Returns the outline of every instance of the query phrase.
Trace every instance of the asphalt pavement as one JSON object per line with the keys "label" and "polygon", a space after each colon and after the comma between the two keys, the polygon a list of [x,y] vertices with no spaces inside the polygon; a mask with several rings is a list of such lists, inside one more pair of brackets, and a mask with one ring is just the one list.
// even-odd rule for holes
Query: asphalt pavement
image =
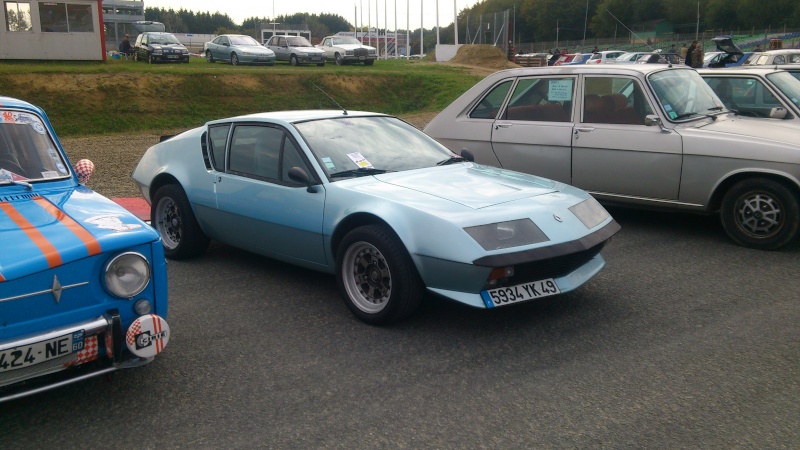
{"label": "asphalt pavement", "polygon": [[798,292],[800,249],[764,252],[737,247],[727,239],[715,217],[610,209],[623,228],[603,252],[608,264],[600,274],[575,292],[491,311],[474,309],[434,297],[426,298],[418,314],[390,328],[366,325],[354,318],[338,296],[334,278],[214,243],[202,258],[168,264],[172,338],[166,350],[151,365],[0,405],[0,448],[200,448],[355,449],[688,448],[800,448],[800,345]]}

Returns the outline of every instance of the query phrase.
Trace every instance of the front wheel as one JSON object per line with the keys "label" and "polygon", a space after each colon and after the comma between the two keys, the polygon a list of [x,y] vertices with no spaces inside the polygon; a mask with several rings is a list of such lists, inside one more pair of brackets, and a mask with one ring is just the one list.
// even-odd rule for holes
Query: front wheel
{"label": "front wheel", "polygon": [[209,240],[201,230],[192,210],[186,194],[180,186],[173,184],[169,184],[158,189],[153,197],[151,212],[151,224],[161,235],[165,256],[171,259],[185,259],[201,255],[207,248]]}
{"label": "front wheel", "polygon": [[337,66],[341,66],[344,65],[344,60],[340,53],[336,52],[334,58],[335,63]]}
{"label": "front wheel", "polygon": [[206,50],[206,61],[209,63],[214,63],[214,59],[212,54],[209,49],[207,52]]}
{"label": "front wheel", "polygon": [[235,66],[239,65],[239,59],[236,53],[232,53],[230,58],[231,62],[232,65]]}
{"label": "front wheel", "polygon": [[365,60],[364,63],[367,66],[372,66],[374,64],[374,60]]}
{"label": "front wheel", "polygon": [[408,317],[418,308],[424,294],[424,286],[408,253],[400,240],[392,231],[378,225],[367,225],[355,229],[349,232],[338,246],[337,257],[337,283],[341,294],[348,308],[362,321],[376,325],[393,323]]}
{"label": "front wheel", "polygon": [[299,63],[297,58],[295,55],[291,55],[290,58],[290,65],[295,66],[297,66]]}
{"label": "front wheel", "polygon": [[725,194],[720,211],[722,224],[729,237],[742,246],[763,250],[776,250],[788,244],[797,238],[800,225],[800,209],[797,198],[787,187],[776,181],[764,178],[754,178],[741,181],[736,184]]}

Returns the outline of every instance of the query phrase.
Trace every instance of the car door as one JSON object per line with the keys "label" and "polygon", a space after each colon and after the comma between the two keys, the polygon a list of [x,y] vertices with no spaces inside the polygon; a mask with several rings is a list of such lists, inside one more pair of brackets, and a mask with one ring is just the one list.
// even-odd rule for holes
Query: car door
{"label": "car door", "polygon": [[214,41],[213,50],[212,52],[215,59],[218,59],[224,61],[228,60],[229,40],[227,36],[221,36]]}
{"label": "car door", "polygon": [[675,132],[663,132],[659,126],[645,126],[645,116],[653,114],[653,104],[645,94],[638,78],[618,75],[584,75],[580,93],[581,104],[579,121],[572,134],[572,184],[608,200],[615,197],[678,200],[682,162],[682,138]]}
{"label": "car door", "polygon": [[276,55],[276,59],[283,61],[288,61],[289,57],[288,49],[286,45],[286,38],[282,36],[275,36],[270,39],[269,43],[269,47]]}
{"label": "car door", "polygon": [[306,185],[297,183],[289,179],[288,172],[291,167],[300,167],[313,177],[314,173],[301,153],[300,148],[287,131],[278,126],[260,123],[237,123],[232,126],[227,147],[225,171],[217,174],[215,187],[218,211],[212,225],[232,245],[299,263],[327,265],[323,244],[322,225],[325,196],[325,191],[322,185],[315,186],[315,192],[310,192]]}
{"label": "car door", "polygon": [[526,77],[517,79],[500,115],[493,123],[491,130],[491,142],[493,150],[502,167],[546,177],[567,183],[571,183],[571,138],[573,126],[573,107],[577,76],[572,75]]}
{"label": "car door", "polygon": [[320,46],[323,51],[325,51],[327,60],[328,59],[333,59],[335,54],[335,50],[332,47],[333,43],[332,42],[332,38],[329,37],[324,39]]}

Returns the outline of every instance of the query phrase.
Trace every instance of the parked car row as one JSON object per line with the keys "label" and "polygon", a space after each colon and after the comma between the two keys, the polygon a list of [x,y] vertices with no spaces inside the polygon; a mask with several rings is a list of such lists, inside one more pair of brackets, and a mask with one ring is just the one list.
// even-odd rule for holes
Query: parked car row
{"label": "parked car row", "polygon": [[[247,64],[252,65],[260,64],[271,66],[277,61],[285,61],[292,65],[315,64],[323,67],[328,60],[340,65],[359,63],[372,66],[378,55],[375,47],[365,45],[355,38],[346,36],[329,36],[324,38],[318,46],[314,46],[303,36],[279,35],[273,36],[263,45],[249,35],[223,34],[204,44],[202,53],[208,63],[225,62],[235,66]],[[144,32],[139,35],[134,46],[134,59],[150,63],[189,62],[190,52],[173,34],[164,32]]]}

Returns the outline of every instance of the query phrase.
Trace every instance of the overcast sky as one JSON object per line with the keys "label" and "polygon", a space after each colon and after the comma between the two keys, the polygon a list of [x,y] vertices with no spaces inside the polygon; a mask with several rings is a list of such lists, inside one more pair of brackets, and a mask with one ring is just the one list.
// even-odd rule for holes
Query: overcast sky
{"label": "overcast sky", "polygon": [[[251,17],[270,17],[299,13],[322,14],[320,13],[338,14],[352,24],[356,18],[357,10],[359,23],[363,20],[364,25],[376,26],[377,19],[379,28],[395,29],[395,4],[397,11],[396,17],[397,28],[406,29],[406,16],[410,22],[408,28],[412,30],[419,28],[421,24],[428,30],[436,26],[436,10],[437,0],[376,0],[329,0],[279,0],[275,1],[265,0],[237,0],[226,2],[215,0],[145,0],[145,7],[151,7],[177,10],[181,8],[197,12],[218,12],[229,15],[238,25],[245,19]],[[480,0],[438,0],[439,18],[439,26],[444,27],[452,23],[454,19],[454,4],[458,11],[476,4]],[[388,12],[388,27],[386,21],[384,12]],[[333,32],[346,30],[330,30]],[[376,19],[376,4],[378,12]]]}

